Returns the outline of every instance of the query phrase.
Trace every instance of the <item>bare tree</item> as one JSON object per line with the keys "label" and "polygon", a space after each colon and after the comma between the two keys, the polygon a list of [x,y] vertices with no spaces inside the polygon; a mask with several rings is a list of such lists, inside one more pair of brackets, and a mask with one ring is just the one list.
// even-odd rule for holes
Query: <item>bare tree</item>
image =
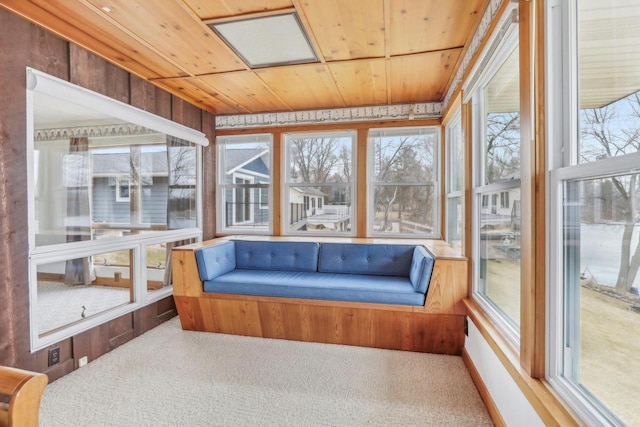
{"label": "bare tree", "polygon": [[336,153],[340,141],[336,138],[323,138],[314,137],[312,138],[297,138],[293,140],[292,149],[294,168],[294,173],[298,174],[303,182],[318,183],[327,182],[340,158]]}
{"label": "bare tree", "polygon": [[507,179],[519,171],[520,123],[520,116],[518,112],[510,113],[492,113],[487,115],[487,129],[486,152],[485,175],[486,183],[490,183]]}
{"label": "bare tree", "polygon": [[[640,126],[622,128],[618,122],[619,117],[616,108],[612,106],[606,106],[599,108],[582,110],[582,121],[581,134],[585,143],[581,144],[580,157],[586,161],[590,161],[602,158],[617,156],[640,151]],[[621,293],[629,292],[640,268],[640,240],[632,247],[633,235],[636,222],[637,208],[636,194],[638,190],[637,173],[623,176],[615,176],[610,179],[619,196],[620,204],[619,212],[624,222],[624,226],[620,249],[620,262],[615,287],[616,292]],[[640,122],[640,96],[637,92],[626,98],[633,122]]]}

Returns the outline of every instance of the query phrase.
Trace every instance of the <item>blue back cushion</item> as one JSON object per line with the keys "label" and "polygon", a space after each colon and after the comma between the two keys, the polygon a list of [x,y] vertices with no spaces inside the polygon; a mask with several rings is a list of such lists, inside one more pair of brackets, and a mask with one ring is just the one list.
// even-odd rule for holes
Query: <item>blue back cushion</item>
{"label": "blue back cushion", "polygon": [[313,272],[317,271],[318,254],[319,244],[315,242],[289,242],[267,241],[255,241],[235,240],[236,256],[236,268],[241,269],[274,270],[280,270],[306,272]]}
{"label": "blue back cushion", "polygon": [[321,243],[318,267],[318,271],[332,273],[369,274],[374,275],[399,276],[409,277],[410,269],[415,245],[367,244]]}
{"label": "blue back cushion", "polygon": [[413,253],[413,257],[409,276],[412,284],[415,291],[426,294],[428,288],[434,265],[434,258],[423,246],[416,246]]}
{"label": "blue back cushion", "polygon": [[235,269],[236,262],[235,253],[235,246],[233,241],[229,241],[224,243],[208,246],[195,251],[196,260],[199,274],[201,280],[205,281],[213,279],[218,276]]}

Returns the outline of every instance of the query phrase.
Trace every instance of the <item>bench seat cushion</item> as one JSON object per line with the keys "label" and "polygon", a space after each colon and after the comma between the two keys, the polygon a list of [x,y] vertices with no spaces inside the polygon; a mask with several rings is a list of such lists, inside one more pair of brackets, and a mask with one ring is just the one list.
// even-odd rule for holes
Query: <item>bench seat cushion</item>
{"label": "bench seat cushion", "polygon": [[360,244],[342,243],[323,243],[320,248],[318,267],[318,271],[326,273],[342,273],[384,276],[408,276],[412,262],[415,245]]}
{"label": "bench seat cushion", "polygon": [[420,306],[424,305],[425,295],[415,291],[409,278],[396,276],[377,276],[353,274],[259,270],[237,269],[204,282],[204,292],[284,297],[361,302],[412,305]]}

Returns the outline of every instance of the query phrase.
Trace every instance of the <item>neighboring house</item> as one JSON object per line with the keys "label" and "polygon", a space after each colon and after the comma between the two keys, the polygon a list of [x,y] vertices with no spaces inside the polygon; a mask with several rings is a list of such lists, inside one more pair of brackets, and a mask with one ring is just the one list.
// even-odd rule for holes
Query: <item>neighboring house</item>
{"label": "neighboring house", "polygon": [[92,152],[92,158],[93,171],[92,176],[92,222],[111,224],[116,223],[167,224],[168,174],[168,163],[166,151],[141,152],[140,167],[139,173],[141,182],[140,206],[140,217],[133,222],[131,216],[131,157],[129,153]]}
{"label": "neighboring house", "polygon": [[505,224],[509,224],[512,230],[518,230],[520,227],[520,188],[513,188],[481,195],[481,203],[480,212],[483,218],[483,223],[492,223],[497,227]]}
{"label": "neighboring house", "polygon": [[270,182],[270,170],[269,151],[265,149],[236,149],[225,152],[225,162],[227,173],[226,184],[239,185],[244,187],[236,187],[226,192],[225,215],[227,226],[242,225],[252,225],[268,224],[269,218],[269,197],[268,186]]}

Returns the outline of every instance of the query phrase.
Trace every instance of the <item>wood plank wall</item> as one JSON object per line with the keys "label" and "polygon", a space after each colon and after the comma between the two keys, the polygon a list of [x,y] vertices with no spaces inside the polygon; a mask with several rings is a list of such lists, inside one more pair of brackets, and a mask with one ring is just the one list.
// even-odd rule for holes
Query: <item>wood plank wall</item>
{"label": "wood plank wall", "polygon": [[[28,263],[26,145],[26,67],[31,67],[204,132],[213,144],[214,128],[214,116],[101,59],[95,55],[48,32],[5,10],[0,8],[0,269],[0,364],[46,373],[52,381],[77,368],[77,358],[87,355],[90,361],[176,315],[173,297],[169,297],[51,346],[61,348],[61,362],[50,369],[46,366],[48,348],[30,354]],[[206,215],[203,225],[204,238],[209,239],[215,236],[215,209],[214,150],[211,144],[204,152],[204,211]]]}

